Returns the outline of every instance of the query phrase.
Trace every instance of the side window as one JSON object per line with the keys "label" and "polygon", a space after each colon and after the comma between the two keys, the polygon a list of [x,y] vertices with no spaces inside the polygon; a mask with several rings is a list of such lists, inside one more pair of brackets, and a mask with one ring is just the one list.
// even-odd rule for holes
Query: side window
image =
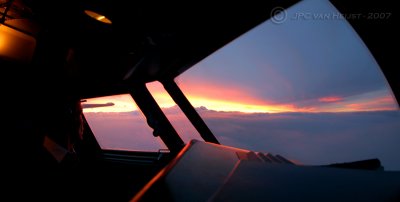
{"label": "side window", "polygon": [[121,150],[134,151],[157,152],[161,149],[168,149],[159,137],[153,137],[152,130],[148,125],[144,116],[138,108],[132,97],[128,94],[123,94],[121,95],[117,95],[87,99],[83,104],[83,110],[85,117],[102,149],[109,150]]}
{"label": "side window", "polygon": [[340,12],[328,1],[301,1],[250,31],[214,53],[179,76],[176,81],[183,91],[221,143],[253,150],[278,154],[307,165],[317,165],[375,158],[379,158],[386,170],[400,170],[400,164],[398,156],[400,152],[400,112],[391,90],[378,64],[366,46]]}

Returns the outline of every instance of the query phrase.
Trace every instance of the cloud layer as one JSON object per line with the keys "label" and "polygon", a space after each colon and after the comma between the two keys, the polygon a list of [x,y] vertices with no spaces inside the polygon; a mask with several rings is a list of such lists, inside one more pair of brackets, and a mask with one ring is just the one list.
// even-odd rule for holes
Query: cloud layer
{"label": "cloud layer", "polygon": [[379,158],[386,170],[400,170],[400,163],[398,155],[400,149],[398,146],[400,142],[400,111],[359,112],[337,113],[297,113],[267,114],[263,113],[257,114],[225,113],[202,110],[201,115],[214,133],[223,144],[264,152],[268,152],[282,155],[290,159],[299,161],[305,164],[310,164],[317,165],[353,161],[374,158]]}
{"label": "cloud layer", "polygon": [[[341,113],[278,113],[274,114],[262,113],[249,114],[237,112],[216,112],[203,107],[197,109],[202,117],[221,143],[226,145],[275,154],[280,154],[286,158],[300,162],[307,165],[318,165],[354,161],[375,158],[379,158],[386,170],[400,170],[400,163],[398,155],[400,151],[400,111],[355,112]],[[145,119],[139,112],[102,113],[89,113],[85,114],[93,131],[103,147],[111,149],[145,150],[156,151],[161,147],[165,148],[159,139],[155,139],[152,135],[152,129],[145,123]],[[173,125],[186,142],[192,138],[201,139],[193,127],[189,125],[187,120],[179,111],[177,107],[173,107],[164,110]]]}

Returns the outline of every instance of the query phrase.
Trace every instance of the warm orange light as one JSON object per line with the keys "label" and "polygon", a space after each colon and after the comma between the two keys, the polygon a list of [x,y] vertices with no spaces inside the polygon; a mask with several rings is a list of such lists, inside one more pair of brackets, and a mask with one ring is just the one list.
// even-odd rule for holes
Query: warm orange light
{"label": "warm orange light", "polygon": [[36,41],[33,37],[11,28],[4,25],[0,25],[0,58],[3,58],[11,60],[15,60],[23,62],[28,62],[31,60],[36,45]]}
{"label": "warm orange light", "polygon": [[[219,98],[211,97],[207,97],[207,95],[203,95],[187,93],[186,95],[193,106],[197,108],[203,106],[210,110],[228,112],[255,113],[273,113],[296,112],[310,112],[314,113],[323,112],[341,112],[364,111],[391,110],[397,110],[395,99],[391,96],[387,96],[371,98],[359,99],[350,98],[350,101],[338,96],[329,97],[325,97],[315,100],[315,105],[302,107],[296,106],[296,103],[278,103],[276,104],[255,99],[249,96],[245,96],[245,92],[240,93],[238,92],[232,93],[220,87],[219,92],[224,92],[224,95]],[[113,103],[114,106],[105,107],[89,108],[84,109],[84,112],[129,112],[139,110],[132,98],[128,93],[123,95],[118,95],[91,99],[87,99],[87,104],[98,104]],[[161,108],[167,108],[175,106],[176,104],[166,92],[161,84],[157,82],[153,82],[146,85],[152,95],[157,101]],[[242,100],[237,99],[239,94],[243,96]]]}
{"label": "warm orange light", "polygon": [[202,97],[187,96],[193,106],[198,107],[204,106],[208,109],[210,110],[230,112],[237,111],[235,112],[254,113],[270,113],[287,112],[294,111],[294,107],[291,105],[256,105],[247,103],[233,102],[235,101],[217,100],[209,99]]}
{"label": "warm orange light", "polygon": [[[291,105],[270,105],[254,104],[257,103],[261,103],[261,102],[247,98],[240,101],[235,100],[231,101],[225,100],[231,98],[230,96],[238,97],[244,93],[234,92],[232,88],[223,90],[225,99],[216,99],[208,97],[202,96],[198,96],[190,94],[186,94],[191,103],[195,107],[199,107],[203,106],[210,110],[221,111],[234,111],[248,113],[254,113],[261,112],[270,113],[283,112],[294,111],[293,106]],[[147,87],[157,101],[161,108],[165,108],[175,106],[176,104],[172,99],[165,91],[160,83],[157,82],[147,83]],[[241,97],[246,97],[245,95]],[[228,91],[232,91],[231,93]]]}
{"label": "warm orange light", "polygon": [[[0,50],[1,52],[4,48],[6,43],[6,40],[4,34],[0,33]],[[1,26],[0,28],[1,30]]]}
{"label": "warm orange light", "polygon": [[344,108],[348,111],[378,111],[383,110],[381,111],[390,110],[395,110],[397,109],[396,102],[394,98],[390,96],[383,96],[385,97],[381,97],[370,99],[360,100],[356,102],[350,103],[344,106]]}
{"label": "warm orange light", "polygon": [[152,95],[157,102],[160,107],[163,108],[167,108],[175,106],[176,104],[166,91],[160,82],[152,82],[151,83],[147,83],[146,86],[148,89],[152,94]]}
{"label": "warm orange light", "polygon": [[343,98],[338,96],[329,96],[327,97],[323,97],[318,99],[318,101],[323,102],[337,102],[343,100]]}
{"label": "warm orange light", "polygon": [[108,24],[112,24],[111,20],[110,20],[105,16],[100,14],[93,11],[87,10],[84,11],[85,13],[86,14],[92,18],[98,21]]}
{"label": "warm orange light", "polygon": [[129,94],[121,94],[123,95],[118,95],[95,98],[87,99],[86,100],[85,104],[97,104],[112,103],[115,105],[111,106],[102,107],[88,108],[84,108],[83,111],[86,112],[129,112],[138,110],[138,108],[136,104],[132,98]]}

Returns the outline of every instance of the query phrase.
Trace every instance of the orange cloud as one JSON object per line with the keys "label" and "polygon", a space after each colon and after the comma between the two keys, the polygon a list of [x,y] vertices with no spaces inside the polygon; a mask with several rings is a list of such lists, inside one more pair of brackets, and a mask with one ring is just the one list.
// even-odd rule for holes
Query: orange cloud
{"label": "orange cloud", "polygon": [[[258,98],[245,89],[223,86],[213,86],[209,84],[196,84],[193,83],[189,86],[181,86],[186,96],[194,107],[199,107],[204,106],[208,109],[218,111],[223,111],[251,113],[270,113],[293,112],[339,112],[362,111],[393,110],[397,109],[397,104],[393,97],[389,95],[381,97],[358,99],[344,98],[337,96],[331,96],[319,98],[317,102],[311,103],[304,107],[298,107],[296,103],[276,103]],[[115,104],[114,106],[105,107],[89,108],[84,109],[84,112],[125,112],[138,110],[138,108],[129,94],[125,94],[91,99],[87,100],[86,104],[103,104],[111,102]],[[167,108],[177,105],[159,82],[153,82],[146,85],[161,108]]]}
{"label": "orange cloud", "polygon": [[185,94],[187,96],[207,98],[207,99],[216,100],[232,101],[257,105],[270,105],[277,104],[270,100],[260,99],[258,94],[256,94],[252,88],[246,88],[242,86],[231,84],[207,81],[207,82],[195,78],[187,81],[186,79],[184,83],[177,82],[179,86]]}
{"label": "orange cloud", "polygon": [[[199,107],[204,106],[208,109],[218,111],[228,111],[232,112],[234,111],[248,113],[268,113],[291,112],[309,112],[315,109],[311,107],[303,108],[298,108],[293,104],[277,104],[256,98],[246,91],[245,90],[231,87],[219,86],[213,86],[209,84],[187,85],[182,88],[188,89],[184,92],[188,99],[194,107]],[[159,82],[153,82],[146,85],[161,108],[162,107],[171,107],[175,105],[175,103]]]}
{"label": "orange cloud", "polygon": [[365,100],[356,102],[357,103],[351,103],[344,106],[348,111],[369,111],[388,110],[396,110],[396,102],[392,96],[383,96],[385,97],[380,97],[372,99]]}
{"label": "orange cloud", "polygon": [[[199,107],[204,106],[208,109],[218,111],[234,111],[248,113],[270,113],[293,112],[339,112],[362,111],[392,110],[396,109],[396,103],[393,97],[389,96],[365,99],[347,100],[345,101],[343,97],[337,96],[332,96],[322,97],[317,100],[319,101],[304,107],[299,107],[294,103],[276,103],[267,100],[263,100],[252,94],[251,90],[241,88],[199,83],[195,80],[180,86],[191,103],[195,107]],[[170,107],[176,104],[164,89],[161,84],[157,82],[154,82],[147,85],[147,86],[161,107]]]}
{"label": "orange cloud", "polygon": [[327,97],[323,97],[318,99],[319,102],[335,102],[342,101],[343,99],[342,97],[336,96],[329,96]]}
{"label": "orange cloud", "polygon": [[290,111],[294,111],[294,106],[292,105],[256,105],[249,103],[237,101],[231,101],[211,99],[202,97],[188,96],[188,98],[192,104],[196,107],[204,106],[208,108],[209,109],[217,111],[236,111],[248,113],[262,112],[269,113],[285,112]]}

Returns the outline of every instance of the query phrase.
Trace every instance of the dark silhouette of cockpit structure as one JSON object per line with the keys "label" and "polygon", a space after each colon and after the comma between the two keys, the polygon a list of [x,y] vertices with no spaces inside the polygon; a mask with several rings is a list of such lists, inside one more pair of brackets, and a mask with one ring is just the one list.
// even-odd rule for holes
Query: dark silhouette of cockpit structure
{"label": "dark silhouette of cockpit structure", "polygon": [[[223,146],[219,142],[184,95],[173,79],[201,60],[247,31],[271,17],[271,10],[277,7],[288,8],[298,1],[240,2],[217,5],[204,2],[200,4],[184,3],[147,3],[85,0],[81,1],[19,0],[0,0],[0,38],[0,66],[3,72],[2,97],[12,104],[5,105],[7,125],[12,132],[5,136],[7,163],[32,172],[14,173],[19,184],[25,184],[25,180],[40,179],[32,177],[35,162],[29,160],[29,153],[38,142],[34,135],[39,127],[38,118],[45,123],[44,111],[59,107],[57,99],[70,96],[84,99],[126,93],[130,94],[145,116],[154,136],[159,136],[168,148],[170,153],[137,153],[125,151],[102,151],[89,126],[85,123],[85,135],[82,171],[72,184],[82,184],[79,194],[74,196],[77,201],[88,199],[122,201],[170,200],[174,201],[195,200],[225,201],[294,199],[299,200],[342,200],[375,199],[400,200],[400,175],[396,172],[391,173],[382,171],[379,160],[374,159],[346,164],[335,164],[318,167],[298,166],[281,156],[261,153]],[[395,52],[389,48],[397,38],[393,29],[394,18],[383,22],[364,19],[348,19],[376,58],[396,97],[400,101],[400,80],[395,68]],[[204,140],[184,143],[146,87],[146,82],[159,81],[188,118]],[[394,11],[392,3],[384,2],[364,3],[331,1],[342,13],[359,13],[368,12],[373,8]],[[38,198],[48,194],[46,189],[42,194],[31,181],[27,186],[18,186],[13,190],[21,194],[35,192]],[[357,187],[366,183],[372,183],[366,187]],[[268,186],[267,180],[277,182]],[[273,193],[266,198],[265,192]],[[63,199],[62,194],[54,196]],[[313,194],[318,189],[322,192]]]}

